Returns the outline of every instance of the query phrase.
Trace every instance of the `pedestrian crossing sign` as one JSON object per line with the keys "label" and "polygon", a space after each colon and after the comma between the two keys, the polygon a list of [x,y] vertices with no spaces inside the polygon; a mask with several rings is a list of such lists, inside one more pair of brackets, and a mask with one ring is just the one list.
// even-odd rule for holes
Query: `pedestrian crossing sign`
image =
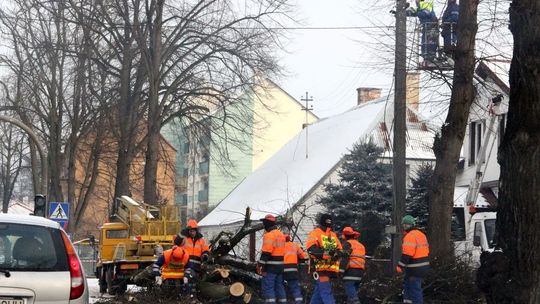
{"label": "pedestrian crossing sign", "polygon": [[69,203],[51,202],[49,205],[49,219],[56,221],[65,229],[67,225],[69,218]]}

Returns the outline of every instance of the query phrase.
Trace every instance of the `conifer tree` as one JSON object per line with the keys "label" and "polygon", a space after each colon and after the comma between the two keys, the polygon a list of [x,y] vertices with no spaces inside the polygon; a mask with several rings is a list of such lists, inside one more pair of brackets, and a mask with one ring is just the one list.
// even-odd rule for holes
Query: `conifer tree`
{"label": "conifer tree", "polygon": [[392,166],[379,161],[383,149],[370,142],[355,145],[349,154],[345,155],[342,167],[339,172],[339,184],[328,184],[324,187],[326,195],[319,198],[319,201],[334,218],[334,229],[340,232],[344,226],[349,226],[362,233],[360,241],[365,245],[368,253],[372,253],[375,248],[380,244],[383,238],[384,226],[390,222],[390,216],[392,205]]}
{"label": "conifer tree", "polygon": [[406,213],[411,215],[417,219],[417,226],[426,229],[429,215],[429,197],[428,190],[431,183],[431,179],[433,175],[433,167],[429,164],[424,164],[419,167],[414,178],[411,179],[412,184],[407,194],[406,205]]}

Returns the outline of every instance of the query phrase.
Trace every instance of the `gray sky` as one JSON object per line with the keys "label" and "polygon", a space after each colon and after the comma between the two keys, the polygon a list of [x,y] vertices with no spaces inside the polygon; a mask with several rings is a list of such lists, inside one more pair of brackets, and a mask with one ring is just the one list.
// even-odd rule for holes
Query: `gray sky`
{"label": "gray sky", "polygon": [[[394,26],[395,19],[389,12],[394,6],[395,1],[359,0],[297,0],[297,27],[308,29],[295,29],[290,31],[290,40],[286,47],[289,54],[284,54],[281,63],[288,72],[288,76],[277,81],[288,93],[299,100],[308,92],[313,98],[314,113],[323,117],[343,112],[356,104],[356,87],[378,87],[383,89],[383,94],[387,94],[391,88],[393,67],[394,29],[387,26]],[[503,55],[507,58],[511,58],[511,37],[508,28],[508,3],[500,0],[483,0],[479,7],[479,17],[480,23],[477,39],[477,56],[483,58]],[[430,107],[429,100],[440,100],[444,90],[448,93],[448,86],[429,78],[428,73],[423,73],[421,110],[427,117],[443,115],[439,102]],[[414,39],[415,35],[416,18],[408,18],[408,40]],[[435,11],[440,18],[446,4],[446,0],[435,0]],[[409,58],[408,65],[413,66],[414,56]],[[348,29],[335,29],[343,26]]]}
{"label": "gray sky", "polygon": [[[391,56],[391,54],[377,54],[373,48],[373,42],[369,34],[380,30],[373,28],[384,23],[379,17],[386,17],[386,24],[390,24],[393,19],[387,10],[381,13],[389,16],[374,16],[374,18],[366,18],[365,5],[371,0],[341,0],[337,1],[323,0],[298,0],[297,10],[299,23],[298,27],[308,29],[295,29],[290,31],[290,41],[286,47],[290,54],[284,54],[281,62],[288,72],[288,76],[277,82],[291,95],[299,100],[305,96],[306,90],[313,99],[314,112],[321,117],[325,117],[345,111],[356,104],[356,87],[382,87],[386,93],[391,85],[391,71],[384,71],[372,64],[377,65],[383,61],[377,55]],[[334,29],[337,27],[346,27],[346,29]]]}

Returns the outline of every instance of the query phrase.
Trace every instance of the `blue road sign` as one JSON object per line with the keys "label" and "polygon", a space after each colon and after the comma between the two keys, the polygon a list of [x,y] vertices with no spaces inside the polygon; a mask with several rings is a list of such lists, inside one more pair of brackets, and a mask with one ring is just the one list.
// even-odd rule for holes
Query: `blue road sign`
{"label": "blue road sign", "polygon": [[49,204],[49,219],[56,221],[65,229],[67,229],[67,225],[69,220],[69,203],[51,202]]}

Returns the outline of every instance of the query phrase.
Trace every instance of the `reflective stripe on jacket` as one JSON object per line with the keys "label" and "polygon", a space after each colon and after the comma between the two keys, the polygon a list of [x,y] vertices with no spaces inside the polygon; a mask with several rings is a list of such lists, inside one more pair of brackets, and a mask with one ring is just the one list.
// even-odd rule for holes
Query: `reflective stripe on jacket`
{"label": "reflective stripe on jacket", "polygon": [[202,254],[208,254],[209,247],[203,238],[196,238],[194,239],[190,237],[185,237],[185,243],[184,248],[189,255],[189,260],[192,266],[195,271],[199,271],[201,268]]}
{"label": "reflective stripe on jacket", "polygon": [[343,246],[345,251],[350,253],[348,257],[342,259],[341,264],[340,270],[343,274],[342,280],[353,281],[360,281],[363,275],[365,267],[365,248],[358,240],[350,239],[345,242]]}
{"label": "reflective stripe on jacket", "polygon": [[429,246],[426,235],[418,229],[413,228],[413,229],[406,233],[403,239],[402,254],[400,261],[398,264],[405,269],[406,275],[418,277],[425,277],[429,268]]}
{"label": "reflective stripe on jacket", "polygon": [[306,247],[308,248],[308,252],[314,261],[315,265],[315,270],[321,275],[334,277],[339,271],[339,260],[335,260],[328,254],[333,251],[342,249],[342,246],[336,234],[328,227],[324,230],[320,227],[316,227],[308,236]]}
{"label": "reflective stripe on jacket", "polygon": [[285,239],[285,236],[279,229],[275,228],[275,229],[265,233],[263,237],[263,241],[259,263],[263,265],[263,271],[266,272],[278,273],[282,273],[284,269]]}
{"label": "reflective stripe on jacket", "polygon": [[[170,249],[163,252],[164,259],[164,263],[162,267],[161,274],[162,279],[180,279],[184,278],[184,274],[185,268],[189,260],[189,254],[181,247],[174,247]],[[172,256],[173,250],[175,251],[182,250],[181,256],[182,254],[182,259],[177,259]]]}
{"label": "reflective stripe on jacket", "polygon": [[298,279],[298,264],[299,260],[306,260],[308,257],[306,253],[302,249],[298,243],[292,242],[285,242],[284,266],[284,278],[289,280],[294,279]]}

